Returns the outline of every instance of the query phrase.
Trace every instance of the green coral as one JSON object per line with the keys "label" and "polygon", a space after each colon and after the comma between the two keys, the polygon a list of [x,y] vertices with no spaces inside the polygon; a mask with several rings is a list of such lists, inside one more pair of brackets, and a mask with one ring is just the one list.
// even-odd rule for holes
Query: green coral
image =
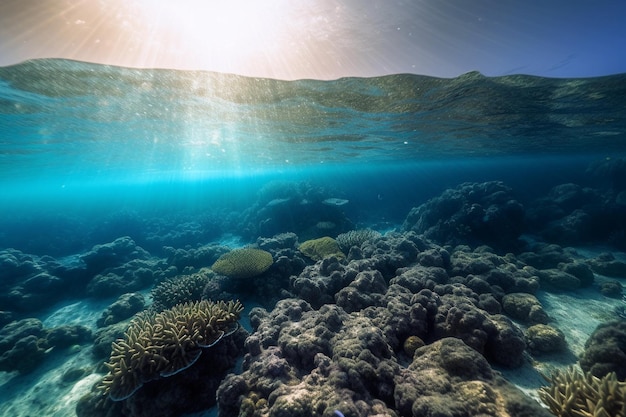
{"label": "green coral", "polygon": [[321,260],[330,256],[334,256],[340,259],[345,258],[345,255],[341,250],[337,242],[332,237],[321,237],[321,238],[305,241],[298,248],[304,255],[315,261]]}
{"label": "green coral", "polygon": [[239,248],[231,251],[221,256],[211,267],[215,272],[233,278],[241,279],[250,278],[261,274],[266,271],[273,263],[272,255],[268,252],[263,250],[252,248]]}
{"label": "green coral", "polygon": [[549,408],[552,414],[559,417],[603,417],[626,416],[626,383],[618,380],[614,372],[610,373],[600,379],[590,373],[583,374],[571,367],[567,371],[554,373],[550,378],[545,378],[552,384],[547,387],[542,387],[538,392],[540,398]]}
{"label": "green coral", "polygon": [[216,274],[208,268],[202,268],[196,273],[188,275],[181,275],[163,281],[154,287],[151,292],[151,296],[153,300],[152,309],[158,312],[172,307],[178,304],[191,301],[199,301],[202,297],[203,290],[212,278]]}
{"label": "green coral", "polygon": [[96,387],[113,401],[121,401],[131,396],[146,382],[175,374],[194,364],[202,353],[202,348],[213,346],[223,338],[237,330],[239,317],[244,308],[239,301],[223,302],[214,302],[204,300],[177,305],[160,313],[144,312],[133,319],[123,338],[113,342],[110,358],[105,364],[109,371]]}

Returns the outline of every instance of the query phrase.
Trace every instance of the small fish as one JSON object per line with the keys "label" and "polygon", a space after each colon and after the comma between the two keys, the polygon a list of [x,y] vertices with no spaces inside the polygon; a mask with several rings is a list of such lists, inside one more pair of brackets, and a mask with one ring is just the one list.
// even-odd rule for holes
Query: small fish
{"label": "small fish", "polygon": [[337,198],[328,198],[322,201],[322,203],[326,205],[335,206],[342,206],[349,203],[349,200]]}
{"label": "small fish", "polygon": [[342,412],[338,410],[334,410],[334,414],[338,417],[345,417],[343,413]]}

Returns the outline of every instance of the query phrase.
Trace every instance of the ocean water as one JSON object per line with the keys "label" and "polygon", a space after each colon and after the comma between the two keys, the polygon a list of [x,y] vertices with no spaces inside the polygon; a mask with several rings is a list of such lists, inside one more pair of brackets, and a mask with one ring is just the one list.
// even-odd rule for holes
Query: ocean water
{"label": "ocean water", "polygon": [[[588,235],[590,239],[571,242],[593,254],[609,249],[619,256],[624,247],[626,200],[624,170],[618,168],[626,153],[626,74],[584,79],[553,79],[520,75],[488,77],[473,72],[451,79],[404,74],[372,78],[347,78],[331,81],[304,80],[283,81],[204,72],[123,68],[46,58],[0,69],[0,250],[11,248],[36,257],[49,256],[69,262],[94,247],[128,236],[155,257],[164,256],[163,246],[186,249],[217,242],[232,247],[250,244],[272,232],[302,232],[301,241],[311,232],[286,214],[265,228],[242,221],[255,216],[249,212],[293,196],[330,201],[347,200],[339,209],[347,222],[333,233],[370,227],[383,233],[399,229],[410,210],[465,182],[503,181],[526,208],[548,195],[555,185],[573,184],[615,194],[615,231]],[[69,297],[30,315],[46,319],[55,310],[78,301]],[[24,411],[14,404],[10,410],[16,415]],[[598,166],[619,166],[612,170],[593,169]],[[319,212],[315,222],[327,220]],[[29,316],[18,311],[14,317]]]}
{"label": "ocean water", "polygon": [[[357,222],[387,221],[400,224],[409,209],[448,188],[469,181],[503,180],[518,193],[540,195],[556,184],[579,181],[589,163],[608,158],[619,158],[626,150],[626,75],[586,79],[549,79],[522,75],[490,78],[472,72],[451,80],[405,74],[365,79],[349,78],[332,81],[283,81],[201,72],[118,68],[64,60],[38,60],[0,69],[0,204],[2,208],[0,245],[40,254],[66,254],[102,242],[79,235],[116,213],[134,213],[140,216],[171,214],[195,216],[222,210],[244,210],[256,197],[257,191],[270,181],[309,181],[353,202],[346,208]],[[63,242],[54,239],[54,247],[37,247],[36,238],[59,233],[59,228],[69,231]],[[122,228],[110,231],[112,235],[132,233]]]}

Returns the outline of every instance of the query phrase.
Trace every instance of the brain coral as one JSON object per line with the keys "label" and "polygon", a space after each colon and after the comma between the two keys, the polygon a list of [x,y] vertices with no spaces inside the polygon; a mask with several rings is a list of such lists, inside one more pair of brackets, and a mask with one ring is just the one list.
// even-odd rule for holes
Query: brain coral
{"label": "brain coral", "polygon": [[304,255],[315,261],[321,260],[330,256],[334,256],[341,259],[345,258],[345,254],[341,250],[336,241],[330,237],[321,237],[321,238],[305,241],[298,248]]}
{"label": "brain coral", "polygon": [[251,248],[239,248],[231,251],[221,256],[217,260],[211,267],[215,272],[232,278],[243,279],[253,277],[261,274],[266,271],[273,263],[273,259],[271,253],[263,250]]}
{"label": "brain coral", "polygon": [[109,361],[105,364],[110,371],[96,387],[114,401],[120,401],[129,397],[139,389],[145,382],[173,375],[193,365],[202,353],[202,348],[213,346],[225,336],[232,334],[238,327],[238,320],[243,307],[239,301],[221,302],[214,303],[206,300],[184,303],[158,313],[144,313],[133,319],[123,339],[119,339],[112,344],[112,350]]}

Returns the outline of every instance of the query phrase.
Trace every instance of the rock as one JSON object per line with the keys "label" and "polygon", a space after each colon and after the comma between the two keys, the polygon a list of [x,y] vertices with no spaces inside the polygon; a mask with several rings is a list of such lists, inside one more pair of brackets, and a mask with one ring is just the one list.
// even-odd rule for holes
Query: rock
{"label": "rock", "polygon": [[97,327],[103,327],[108,326],[129,318],[138,312],[144,309],[145,305],[145,299],[141,293],[127,293],[122,295],[102,313],[101,317],[97,321]]}
{"label": "rock", "polygon": [[621,282],[614,280],[603,282],[600,286],[600,291],[602,295],[613,298],[621,298],[623,293],[623,287]]}
{"label": "rock", "polygon": [[564,335],[560,330],[551,326],[542,324],[537,324],[528,328],[526,332],[526,340],[528,348],[533,354],[553,353],[563,351],[566,347],[566,343]]}
{"label": "rock", "polygon": [[626,320],[620,320],[602,323],[598,325],[585,344],[585,349],[580,358],[580,365],[583,371],[591,373],[597,377],[600,378],[611,372],[615,372],[619,381],[626,380]]}
{"label": "rock", "polygon": [[519,293],[512,293],[504,296],[502,300],[502,304],[504,312],[514,319],[527,323],[539,324],[547,324],[549,320],[547,313],[543,309],[543,307],[537,298],[533,294]]}

